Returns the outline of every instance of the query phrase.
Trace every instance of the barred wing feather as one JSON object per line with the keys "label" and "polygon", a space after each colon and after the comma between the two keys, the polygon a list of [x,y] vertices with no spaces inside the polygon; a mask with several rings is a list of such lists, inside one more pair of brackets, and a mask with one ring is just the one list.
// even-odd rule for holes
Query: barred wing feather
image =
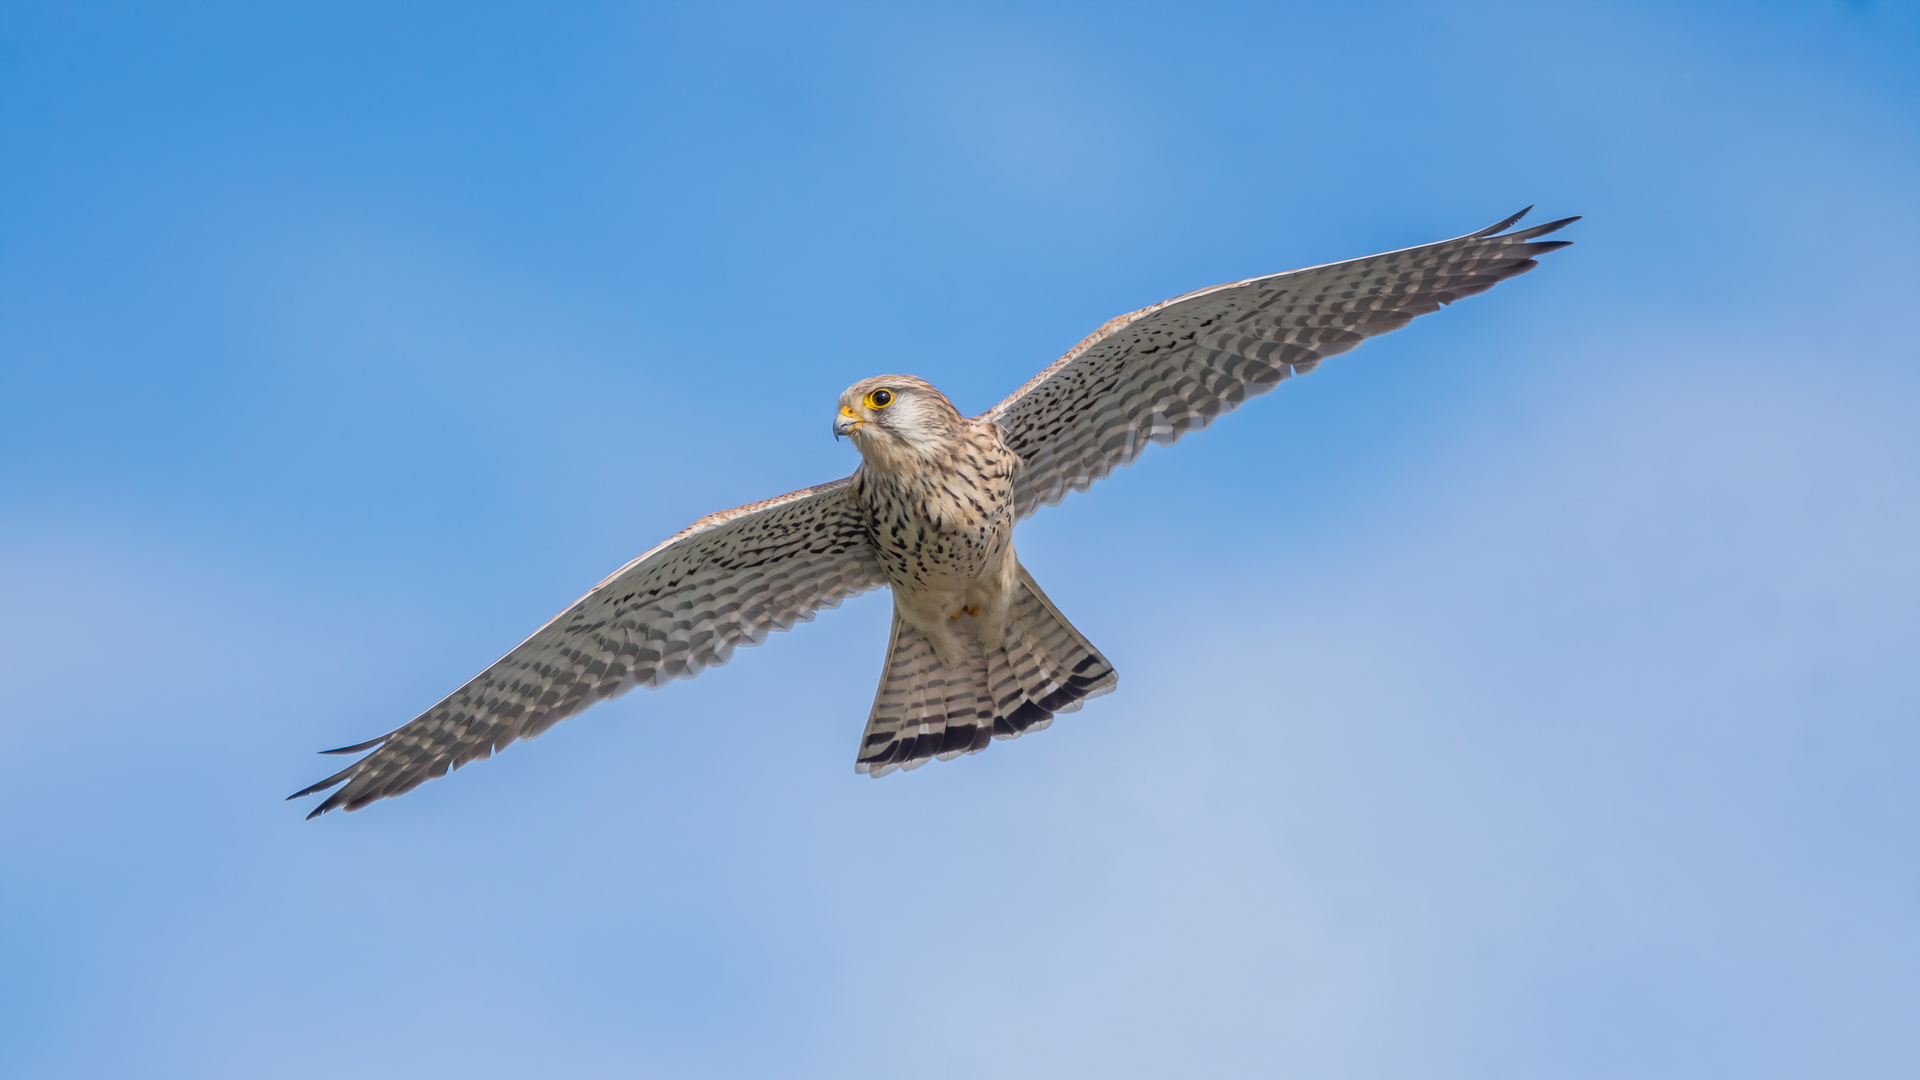
{"label": "barred wing feather", "polygon": [[289,797],[297,798],[342,785],[308,816],[339,808],[355,810],[377,799],[394,796],[520,739],[536,736],[555,723],[636,686],[657,686],[725,662],[736,647],[760,643],[769,632],[811,619],[814,612],[885,583],[852,498],[852,478],[709,516],[639,557],[612,575],[489,668],[411,722],[377,739],[327,753],[373,751],[344,770]]}
{"label": "barred wing feather", "polygon": [[1024,517],[1132,462],[1150,443],[1169,444],[1258,395],[1373,336],[1398,329],[1414,318],[1534,268],[1534,257],[1568,244],[1535,240],[1579,219],[1573,217],[1505,234],[1526,210],[1493,226],[1452,240],[1199,290],[1111,320],[987,414],[1025,463],[1016,485],[1017,514]]}

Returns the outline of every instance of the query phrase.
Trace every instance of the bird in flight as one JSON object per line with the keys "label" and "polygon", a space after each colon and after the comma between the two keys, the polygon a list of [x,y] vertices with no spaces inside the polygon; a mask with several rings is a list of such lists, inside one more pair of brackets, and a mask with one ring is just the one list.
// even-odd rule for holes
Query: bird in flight
{"label": "bird in flight", "polygon": [[380,737],[326,754],[371,753],[289,799],[334,789],[308,817],[397,795],[631,689],[691,676],[849,597],[884,585],[893,589],[893,621],[883,674],[856,757],[856,771],[874,776],[984,749],[993,738],[1017,738],[1115,688],[1113,665],[1057,609],[1014,555],[1014,523],[1132,462],[1150,444],[1167,444],[1365,340],[1535,267],[1534,257],[1568,244],[1539,240],[1578,218],[1507,232],[1526,212],[1456,239],[1202,289],[1110,320],[994,408],[969,419],[932,385],[909,375],[881,375],[853,384],[839,399],[833,434],[850,438],[863,460],[848,478],[707,516],[623,566],[502,658],[415,719]]}

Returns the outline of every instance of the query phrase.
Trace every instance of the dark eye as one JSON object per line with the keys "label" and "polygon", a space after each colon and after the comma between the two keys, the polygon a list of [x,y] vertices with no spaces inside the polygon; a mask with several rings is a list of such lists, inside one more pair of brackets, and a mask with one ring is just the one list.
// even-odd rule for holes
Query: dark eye
{"label": "dark eye", "polygon": [[866,402],[869,408],[877,410],[885,408],[891,404],[895,397],[891,390],[883,388],[872,391],[867,395]]}

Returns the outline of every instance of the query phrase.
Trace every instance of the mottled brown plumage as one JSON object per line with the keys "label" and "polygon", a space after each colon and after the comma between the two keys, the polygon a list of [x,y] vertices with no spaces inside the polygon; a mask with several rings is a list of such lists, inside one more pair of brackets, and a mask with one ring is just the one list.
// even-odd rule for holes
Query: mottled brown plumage
{"label": "mottled brown plumage", "polygon": [[1054,608],[1018,563],[1013,550],[1014,482],[1021,465],[991,420],[965,418],[938,389],[913,376],[889,375],[863,380],[843,392],[834,433],[851,436],[863,457],[853,488],[875,557],[892,588],[895,606],[888,658],[856,767],[877,774],[983,748],[992,736],[1014,737],[1115,686],[1113,666]]}
{"label": "mottled brown plumage", "polygon": [[[888,375],[858,382],[843,393],[837,430],[850,435],[864,460],[854,479],[854,493],[866,520],[875,553],[906,621],[928,637],[942,660],[957,667],[963,655],[950,624],[959,613],[978,616],[977,631],[991,645],[999,644],[1014,579],[1012,482],[1020,464],[991,422],[965,419],[937,389],[914,376]],[[887,394],[887,406],[875,409],[866,402],[877,391]]]}
{"label": "mottled brown plumage", "polygon": [[887,661],[855,766],[872,776],[984,748],[993,737],[1015,737],[1115,686],[1114,669],[1048,600],[1013,554],[1013,523],[1133,461],[1148,444],[1168,444],[1364,340],[1535,267],[1534,257],[1566,244],[1540,240],[1576,218],[1503,234],[1525,211],[1484,230],[1438,243],[1200,290],[1111,320],[993,409],[969,420],[927,382],[906,375],[867,379],[843,393],[834,431],[852,436],[864,460],[854,477],[710,516],[632,561],[493,665],[417,718],[382,737],[331,753],[372,752],[293,798],[339,786],[309,816],[391,797],[638,685],[656,686],[724,662],[732,652],[869,588],[891,585],[896,608]]}

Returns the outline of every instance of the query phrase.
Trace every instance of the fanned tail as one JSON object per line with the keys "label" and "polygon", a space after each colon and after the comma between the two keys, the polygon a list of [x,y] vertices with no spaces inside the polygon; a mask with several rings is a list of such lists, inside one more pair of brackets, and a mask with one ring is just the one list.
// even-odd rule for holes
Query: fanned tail
{"label": "fanned tail", "polygon": [[1113,666],[1054,606],[1021,566],[1003,646],[987,651],[969,631],[959,635],[968,650],[967,663],[952,670],[942,665],[928,640],[895,613],[886,664],[856,762],[856,771],[877,777],[897,769],[913,769],[936,757],[943,760],[984,749],[991,738],[1011,738],[1049,726],[1055,714],[1077,710],[1086,699],[1112,691],[1118,679]]}

